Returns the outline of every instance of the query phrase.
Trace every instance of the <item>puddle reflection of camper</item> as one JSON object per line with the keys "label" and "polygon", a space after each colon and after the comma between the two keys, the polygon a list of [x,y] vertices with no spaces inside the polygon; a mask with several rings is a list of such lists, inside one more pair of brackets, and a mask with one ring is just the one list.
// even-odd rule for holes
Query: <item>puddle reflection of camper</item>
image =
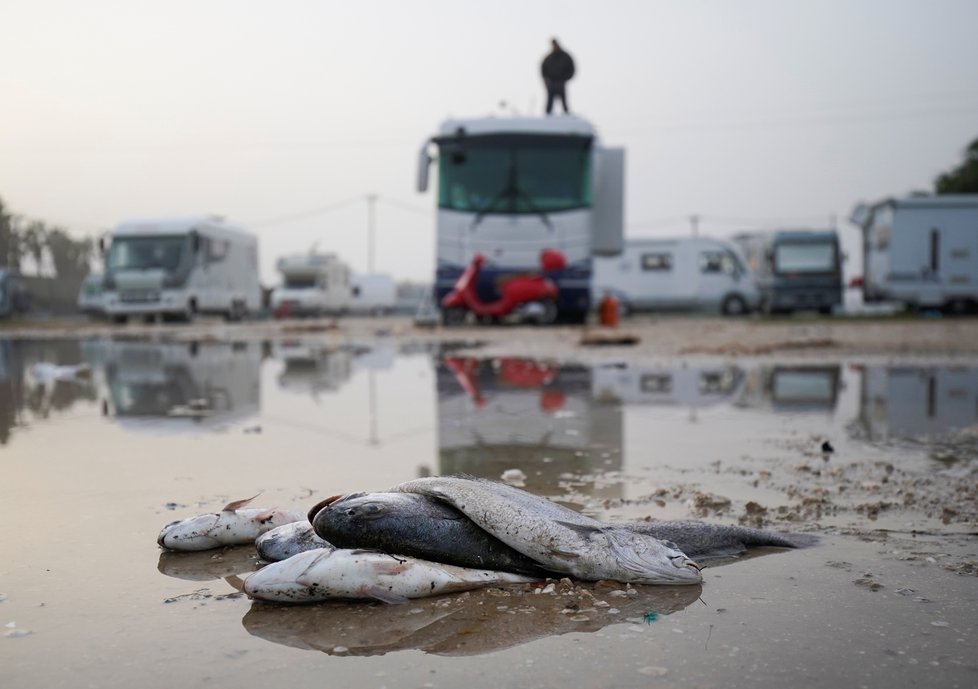
{"label": "puddle reflection of camper", "polygon": [[831,365],[804,365],[764,366],[749,372],[740,406],[759,408],[767,408],[775,412],[804,412],[835,411],[842,386],[841,367],[837,364]]}
{"label": "puddle reflection of camper", "polygon": [[[620,405],[597,402],[592,399],[592,372],[584,366],[558,366],[525,359],[505,358],[491,360],[446,356],[437,367],[439,442],[439,472],[445,475],[461,473],[497,479],[507,470],[518,469],[526,475],[526,485],[532,489],[555,490],[561,477],[569,473],[577,475],[622,469],[622,414]],[[591,492],[602,497],[618,497],[622,487],[616,484]]]}
{"label": "puddle reflection of camper", "polygon": [[978,368],[949,366],[938,367],[910,366],[880,366],[866,366],[862,373],[859,418],[870,439],[879,440],[890,438],[915,439],[937,439],[946,438],[965,428],[978,428]]}
{"label": "puddle reflection of camper", "polygon": [[699,408],[736,400],[742,390],[745,378],[744,372],[736,366],[720,364],[700,366],[679,366],[674,368],[601,366],[594,370],[594,396],[598,399],[611,399],[628,404],[657,405]]}
{"label": "puddle reflection of camper", "polygon": [[348,349],[344,349],[306,344],[299,342],[283,342],[275,344],[272,355],[283,362],[283,367],[278,377],[279,388],[288,391],[309,394],[315,397],[319,394],[338,391],[352,376],[354,352]]}
{"label": "puddle reflection of camper", "polygon": [[241,421],[259,412],[261,347],[253,343],[218,344],[99,341],[85,344],[87,359],[91,362],[102,391],[103,412],[126,427],[150,426],[171,429],[222,426]]}

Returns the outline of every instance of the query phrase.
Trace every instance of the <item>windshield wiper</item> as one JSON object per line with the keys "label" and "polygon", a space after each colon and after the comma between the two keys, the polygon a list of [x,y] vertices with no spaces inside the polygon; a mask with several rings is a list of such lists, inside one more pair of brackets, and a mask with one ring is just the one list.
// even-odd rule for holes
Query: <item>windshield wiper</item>
{"label": "windshield wiper", "polygon": [[534,202],[531,196],[518,186],[515,162],[511,162],[509,169],[506,185],[485,205],[477,213],[469,230],[474,230],[486,215],[502,200],[508,198],[516,201],[523,200],[531,212],[539,216],[546,227],[552,232],[554,228],[546,212],[539,208]]}

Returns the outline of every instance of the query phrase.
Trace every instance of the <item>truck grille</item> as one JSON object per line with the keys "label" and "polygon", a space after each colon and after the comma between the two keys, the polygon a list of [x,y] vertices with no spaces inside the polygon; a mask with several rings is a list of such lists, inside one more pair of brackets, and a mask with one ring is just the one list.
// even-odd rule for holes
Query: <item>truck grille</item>
{"label": "truck grille", "polygon": [[159,301],[160,295],[158,291],[152,290],[129,290],[120,292],[120,300],[125,303],[146,303]]}

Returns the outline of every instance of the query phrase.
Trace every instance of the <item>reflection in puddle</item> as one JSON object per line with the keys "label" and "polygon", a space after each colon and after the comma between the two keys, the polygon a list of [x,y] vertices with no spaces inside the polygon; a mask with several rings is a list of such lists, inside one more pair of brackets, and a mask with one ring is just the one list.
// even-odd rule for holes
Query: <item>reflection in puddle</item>
{"label": "reflection in puddle", "polygon": [[180,552],[168,550],[161,550],[157,569],[163,574],[175,578],[192,581],[206,581],[226,578],[230,576],[246,574],[256,569],[259,559],[254,546],[241,546],[194,552]]}
{"label": "reflection in puddle", "polygon": [[653,587],[625,587],[619,584],[574,585],[562,593],[528,593],[523,590],[483,590],[449,596],[413,600],[404,606],[367,603],[329,603],[313,606],[278,606],[254,602],[241,623],[250,634],[278,644],[336,655],[370,656],[405,650],[418,650],[435,655],[468,656],[489,653],[525,644],[538,639],[570,633],[595,632],[611,624],[630,622],[641,625],[652,624],[659,617],[672,614],[696,602],[701,593],[701,586]]}
{"label": "reflection in puddle", "polygon": [[873,366],[864,368],[861,381],[859,422],[868,439],[876,441],[892,438],[922,440],[945,440],[966,429],[972,429],[972,435],[978,435],[978,368],[958,366]]}
{"label": "reflection in puddle", "polygon": [[[437,402],[434,415],[438,430],[437,473],[497,477],[516,466],[526,472],[528,489],[552,494],[563,476],[614,472],[624,469],[624,410],[636,407],[671,407],[691,410],[749,410],[779,414],[830,414],[839,409],[846,387],[842,364],[746,364],[679,362],[669,365],[554,365],[521,358],[486,359],[446,355],[434,357]],[[341,397],[357,372],[365,372],[368,382],[366,404],[358,414],[369,422],[364,444],[377,444],[378,381],[394,368],[399,352],[394,341],[367,346],[324,347],[301,342],[257,343],[168,343],[118,340],[24,342],[0,340],[0,444],[6,444],[17,427],[26,427],[67,412],[73,405],[96,401],[105,416],[124,429],[211,431],[251,420],[260,415],[288,419],[272,404],[262,408],[262,369],[265,362],[277,366],[276,387],[286,393],[298,393],[319,406],[325,395]],[[850,365],[848,375],[854,383],[852,433],[873,442],[896,439],[938,440],[952,438],[961,430],[978,429],[978,367],[955,365]],[[51,365],[68,366],[88,365],[90,373],[72,379],[35,375]],[[594,488],[596,497],[615,497],[614,487]]]}

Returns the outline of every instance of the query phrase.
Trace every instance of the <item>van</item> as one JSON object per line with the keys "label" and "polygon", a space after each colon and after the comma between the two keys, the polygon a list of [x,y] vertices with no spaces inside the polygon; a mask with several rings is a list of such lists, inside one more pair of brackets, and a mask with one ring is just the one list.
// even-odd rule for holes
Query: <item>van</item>
{"label": "van", "polygon": [[258,275],[258,243],[255,236],[216,217],[189,217],[123,221],[111,232],[111,245],[99,242],[105,257],[103,284],[103,307],[106,314],[116,322],[124,322],[131,317],[191,320],[196,314],[221,314],[229,320],[236,320],[261,307],[261,291]]}
{"label": "van", "polygon": [[608,293],[617,298],[624,312],[662,310],[706,310],[731,315],[742,315],[758,308],[759,295],[755,282],[738,247],[729,241],[706,237],[688,237],[669,239],[628,239],[622,253],[615,257],[594,257],[593,262],[593,301],[597,303]]}

